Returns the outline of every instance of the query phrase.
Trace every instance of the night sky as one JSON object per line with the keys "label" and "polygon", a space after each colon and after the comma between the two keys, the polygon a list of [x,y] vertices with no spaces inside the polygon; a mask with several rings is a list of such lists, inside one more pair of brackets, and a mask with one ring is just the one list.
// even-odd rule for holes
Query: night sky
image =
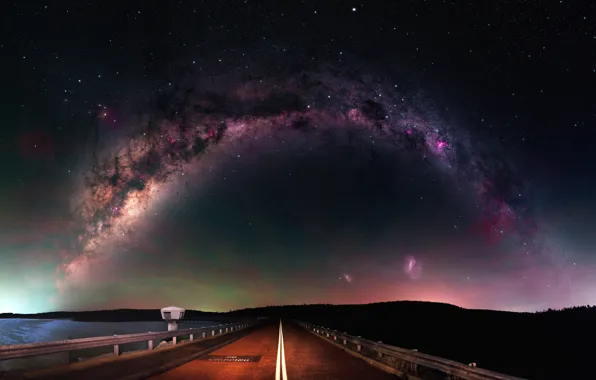
{"label": "night sky", "polygon": [[380,1],[358,3],[342,1],[66,1],[2,2],[0,18],[0,313],[117,308],[154,308],[172,305],[210,311],[279,304],[326,303],[362,303],[397,300],[442,301],[470,308],[528,311],[596,303],[596,8],[592,1]]}

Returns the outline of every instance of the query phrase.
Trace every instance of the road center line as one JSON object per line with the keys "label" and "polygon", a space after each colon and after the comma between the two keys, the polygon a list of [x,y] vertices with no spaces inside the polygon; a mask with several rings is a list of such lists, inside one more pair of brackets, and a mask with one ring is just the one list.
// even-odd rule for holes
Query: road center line
{"label": "road center line", "polygon": [[285,354],[283,337],[282,323],[280,319],[279,331],[278,346],[276,366],[276,371],[275,380],[287,380],[287,375],[285,359]]}
{"label": "road center line", "polygon": [[283,334],[283,329],[281,324],[281,320],[280,319],[280,324],[281,344],[281,360],[282,378],[283,380],[287,380],[286,362],[285,355],[284,341]]}

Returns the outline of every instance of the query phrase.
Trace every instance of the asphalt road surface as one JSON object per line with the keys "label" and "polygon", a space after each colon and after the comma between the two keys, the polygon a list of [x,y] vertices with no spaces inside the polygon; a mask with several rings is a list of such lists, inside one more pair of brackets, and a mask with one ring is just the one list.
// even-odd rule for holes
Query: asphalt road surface
{"label": "asphalt road surface", "polygon": [[266,325],[232,343],[198,359],[150,379],[155,380],[195,380],[199,379],[210,380],[289,380],[348,380],[352,379],[365,380],[396,380],[396,376],[384,372],[351,355],[296,325],[289,322],[279,322]]}

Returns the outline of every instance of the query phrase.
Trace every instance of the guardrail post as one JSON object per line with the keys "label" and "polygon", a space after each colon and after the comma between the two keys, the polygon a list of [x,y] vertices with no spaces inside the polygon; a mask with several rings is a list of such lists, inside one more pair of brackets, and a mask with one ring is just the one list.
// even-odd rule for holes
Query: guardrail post
{"label": "guardrail post", "polygon": [[227,334],[228,330],[228,327],[226,327],[225,331]]}
{"label": "guardrail post", "polygon": [[[418,364],[415,363],[411,363],[411,369],[412,373],[416,374],[418,369]],[[413,352],[418,352],[418,349],[412,349]]]}
{"label": "guardrail post", "polygon": [[346,345],[347,343],[346,339],[343,339],[343,344]]}
{"label": "guardrail post", "polygon": [[222,330],[220,327],[219,332],[219,334],[222,334]]}
{"label": "guardrail post", "polygon": [[215,336],[215,330],[212,330],[212,336]]}
{"label": "guardrail post", "polygon": [[153,349],[153,340],[149,340],[148,343],[148,349],[151,350]]}
{"label": "guardrail post", "polygon": [[190,341],[193,341],[194,339],[194,334],[190,334],[190,338],[189,336]]}
{"label": "guardrail post", "polygon": [[337,340],[337,336],[334,335],[333,337],[335,342]]}
{"label": "guardrail post", "polygon": [[360,344],[357,344],[357,351],[360,352],[361,352],[361,348],[362,348]]}
{"label": "guardrail post", "polygon": [[114,356],[119,356],[119,345],[117,344],[116,343],[113,347],[113,352]]}
{"label": "guardrail post", "polygon": [[206,332],[202,332],[202,338],[205,338],[206,336]]}
{"label": "guardrail post", "polygon": [[177,339],[177,338],[175,335],[172,339],[173,345],[176,345]]}

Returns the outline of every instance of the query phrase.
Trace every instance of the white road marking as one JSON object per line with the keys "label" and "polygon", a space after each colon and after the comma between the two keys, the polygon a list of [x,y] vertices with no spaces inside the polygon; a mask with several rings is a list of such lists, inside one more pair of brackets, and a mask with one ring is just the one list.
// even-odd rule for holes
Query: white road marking
{"label": "white road marking", "polygon": [[281,321],[280,319],[280,323],[281,343],[281,354],[282,374],[282,378],[283,380],[287,380],[288,378],[286,369],[286,365],[285,352],[283,334],[283,330],[281,325]]}
{"label": "white road marking", "polygon": [[280,319],[279,332],[278,347],[276,367],[276,373],[275,380],[287,380],[287,375],[285,358],[285,354],[283,338],[283,333],[281,320]]}

